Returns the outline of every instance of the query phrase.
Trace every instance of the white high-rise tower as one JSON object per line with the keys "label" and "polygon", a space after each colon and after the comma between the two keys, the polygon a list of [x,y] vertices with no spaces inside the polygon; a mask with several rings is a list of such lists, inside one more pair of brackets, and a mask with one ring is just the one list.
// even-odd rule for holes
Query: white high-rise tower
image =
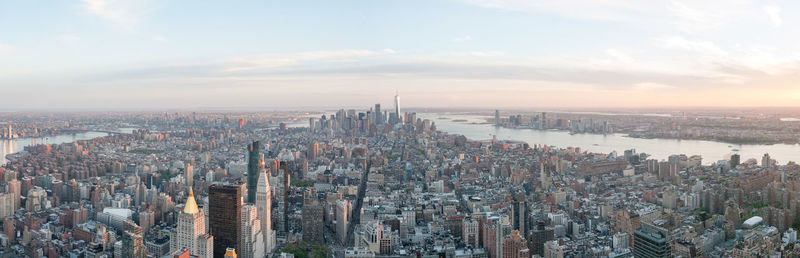
{"label": "white high-rise tower", "polygon": [[206,232],[205,217],[203,211],[199,210],[194,197],[192,189],[190,187],[190,193],[185,205],[184,210],[178,216],[178,221],[176,226],[170,233],[170,252],[180,251],[184,248],[190,250],[190,254],[198,257],[209,258],[213,258],[213,236]]}
{"label": "white high-rise tower", "polygon": [[266,254],[271,253],[276,244],[275,233],[272,229],[271,210],[272,193],[268,177],[263,169],[259,174],[256,197],[257,216],[261,224],[261,231],[263,235],[264,245]]}
{"label": "white high-rise tower", "polygon": [[238,258],[262,258],[265,254],[265,248],[263,235],[261,227],[261,222],[258,218],[257,207],[249,204],[242,207],[241,222],[241,232],[242,234]]}
{"label": "white high-rise tower", "polygon": [[396,93],[395,98],[395,112],[398,120],[397,120],[400,124],[404,123],[403,118],[403,117],[400,112],[400,102],[399,93]]}

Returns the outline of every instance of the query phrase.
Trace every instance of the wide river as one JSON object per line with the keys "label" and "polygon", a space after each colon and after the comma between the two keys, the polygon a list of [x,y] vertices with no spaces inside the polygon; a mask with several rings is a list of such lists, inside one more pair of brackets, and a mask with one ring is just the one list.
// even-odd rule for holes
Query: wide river
{"label": "wide river", "polygon": [[[445,132],[464,135],[472,140],[482,140],[491,139],[495,134],[499,140],[511,140],[522,141],[532,144],[542,144],[561,148],[566,147],[579,147],[583,150],[594,152],[607,153],[616,151],[621,155],[626,149],[634,149],[639,153],[646,153],[657,159],[664,159],[673,154],[702,155],[704,164],[709,164],[719,160],[728,159],[733,153],[740,153],[742,162],[753,157],[760,162],[762,156],[767,153],[781,164],[785,164],[789,161],[800,162],[800,145],[775,144],[771,145],[743,145],[697,140],[655,139],[643,139],[627,137],[623,134],[611,134],[607,135],[593,134],[577,134],[571,135],[565,131],[500,128],[486,122],[487,116],[438,113],[425,113],[418,116],[434,121],[437,129]],[[452,119],[465,120],[467,122],[456,122]]]}
{"label": "wide river", "polygon": [[[85,133],[67,134],[37,138],[35,138],[36,144],[41,144],[46,142],[50,144],[58,144],[72,142],[82,140],[86,140],[109,135],[108,133],[98,132],[83,132]],[[15,153],[23,150],[24,147],[32,145],[34,141],[34,138],[24,137],[26,138],[19,138],[10,140],[6,139],[0,140],[0,165],[7,163],[6,155]]]}

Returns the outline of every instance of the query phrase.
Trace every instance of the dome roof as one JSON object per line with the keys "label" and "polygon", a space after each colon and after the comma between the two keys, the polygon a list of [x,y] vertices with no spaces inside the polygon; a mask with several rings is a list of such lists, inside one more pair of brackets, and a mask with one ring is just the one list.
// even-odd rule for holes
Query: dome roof
{"label": "dome roof", "polygon": [[194,197],[192,188],[190,188],[190,192],[185,205],[183,212],[189,214],[194,214],[198,212],[199,210]]}

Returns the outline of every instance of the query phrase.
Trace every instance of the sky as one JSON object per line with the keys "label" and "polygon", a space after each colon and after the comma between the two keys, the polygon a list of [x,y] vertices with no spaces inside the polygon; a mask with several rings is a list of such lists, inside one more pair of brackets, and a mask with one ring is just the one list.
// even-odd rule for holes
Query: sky
{"label": "sky", "polygon": [[509,108],[564,107],[568,108],[729,107],[800,106],[800,1],[700,0],[570,0],[548,1],[501,0],[305,1],[62,0],[43,1],[0,0],[0,110],[49,109],[267,108],[278,109],[369,106],[377,102],[391,107],[394,94],[399,91],[403,107],[474,107]]}

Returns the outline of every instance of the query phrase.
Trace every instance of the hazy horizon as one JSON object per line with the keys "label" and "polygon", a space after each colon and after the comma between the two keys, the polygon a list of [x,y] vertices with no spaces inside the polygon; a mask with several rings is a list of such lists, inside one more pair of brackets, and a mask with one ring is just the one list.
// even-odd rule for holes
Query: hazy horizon
{"label": "hazy horizon", "polygon": [[577,109],[652,108],[731,108],[800,107],[800,39],[800,34],[794,32],[800,18],[790,14],[800,12],[800,2],[735,0],[689,1],[591,1],[571,0],[552,2],[512,0],[366,1],[292,1],[216,2],[128,0],[70,0],[42,4],[30,2],[0,2],[0,91],[4,95],[0,110],[138,110],[223,108],[228,109],[298,109],[328,107],[367,107],[377,103],[392,106],[394,93],[399,91],[402,107],[503,109],[570,108]]}

